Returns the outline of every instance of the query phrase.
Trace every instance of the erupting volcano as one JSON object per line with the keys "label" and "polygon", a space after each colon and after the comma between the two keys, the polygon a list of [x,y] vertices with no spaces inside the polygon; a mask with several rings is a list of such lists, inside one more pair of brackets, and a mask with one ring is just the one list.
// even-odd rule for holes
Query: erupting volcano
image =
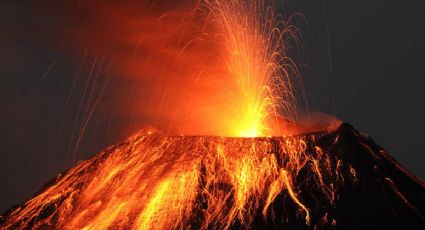
{"label": "erupting volcano", "polygon": [[[297,63],[304,58],[303,32],[296,24],[308,25],[307,20],[299,13],[286,18],[276,12],[277,5],[274,1],[206,0],[198,3],[196,9],[185,13],[184,24],[189,28],[213,28],[214,33],[201,33],[200,37],[192,38],[182,47],[177,46],[178,55],[170,55],[183,60],[191,44],[197,41],[209,41],[208,50],[219,48],[216,57],[208,60],[216,66],[196,65],[198,73],[190,85],[200,89],[188,89],[185,93],[191,97],[190,101],[175,99],[166,112],[179,105],[179,110],[172,113],[173,120],[157,129],[143,129],[121,143],[108,148],[62,173],[42,188],[34,197],[4,213],[0,218],[0,229],[238,229],[325,228],[374,229],[406,226],[425,227],[425,184],[407,171],[369,137],[357,131],[348,124],[331,119],[324,124],[314,125],[299,121],[302,112],[303,90],[301,76]],[[174,96],[171,92],[179,92],[168,84],[163,90],[173,88],[162,100]],[[194,15],[203,17],[203,24],[191,21]],[[173,81],[176,86],[180,76],[175,76]]]}

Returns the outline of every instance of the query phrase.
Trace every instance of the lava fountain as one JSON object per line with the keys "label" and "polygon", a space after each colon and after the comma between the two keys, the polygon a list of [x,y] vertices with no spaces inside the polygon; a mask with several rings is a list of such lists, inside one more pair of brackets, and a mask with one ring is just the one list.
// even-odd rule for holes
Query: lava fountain
{"label": "lava fountain", "polygon": [[[356,219],[340,210],[359,210],[355,203],[347,206],[343,198],[352,190],[358,191],[359,203],[366,201],[375,208],[386,204],[379,199],[381,188],[386,188],[395,195],[394,202],[408,207],[406,213],[398,215],[407,218],[424,217],[394,185],[394,181],[398,182],[394,172],[404,171],[393,161],[387,166],[376,163],[372,168],[381,172],[376,183],[360,176],[370,175],[369,169],[365,169],[359,162],[390,161],[384,151],[344,124],[336,132],[322,128],[322,132],[300,135],[293,135],[300,126],[296,122],[299,113],[296,89],[302,86],[295,58],[302,50],[301,31],[290,22],[301,15],[295,14],[286,20],[275,12],[275,1],[207,0],[199,3],[197,10],[207,12],[206,16],[217,28],[215,40],[223,49],[216,51],[225,66],[212,103],[200,109],[206,122],[213,127],[211,135],[172,135],[146,129],[137,133],[124,142],[106,149],[58,176],[33,198],[4,214],[0,219],[2,229],[28,228],[43,229],[172,229],[194,228],[199,229],[253,228],[286,226],[299,227],[334,227],[340,224],[356,223],[361,226],[363,219]],[[362,155],[348,154],[347,146],[355,146]],[[192,125],[180,130],[183,134],[197,129]],[[372,198],[360,199],[369,188]],[[423,184],[418,193],[424,194]],[[406,176],[408,183],[415,180]]]}
{"label": "lava fountain", "polygon": [[207,1],[206,3],[211,13],[211,17],[219,29],[222,45],[224,43],[223,60],[227,67],[226,72],[226,83],[221,92],[219,92],[220,97],[219,104],[212,114],[221,114],[222,120],[218,123],[223,125],[219,135],[226,136],[249,137],[281,135],[289,132],[288,125],[297,118],[297,98],[294,91],[294,82],[301,82],[297,66],[287,53],[286,40],[296,41],[292,46],[301,46],[298,37],[300,33],[291,23],[291,17],[287,23],[275,12],[275,3],[271,1]]}

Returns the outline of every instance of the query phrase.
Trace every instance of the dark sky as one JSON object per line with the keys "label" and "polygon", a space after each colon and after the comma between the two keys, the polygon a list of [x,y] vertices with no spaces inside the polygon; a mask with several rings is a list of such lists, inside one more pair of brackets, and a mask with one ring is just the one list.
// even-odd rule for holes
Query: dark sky
{"label": "dark sky", "polygon": [[[91,70],[103,76],[112,62],[104,60],[95,66],[81,66],[81,57],[69,50],[69,39],[55,34],[60,28],[69,26],[69,22],[61,19],[62,14],[71,14],[68,18],[79,20],[78,16],[73,16],[68,10],[69,5],[63,6],[59,3],[5,0],[0,2],[0,145],[2,149],[0,157],[0,213],[13,205],[23,201],[58,173],[70,167],[79,159],[84,159],[100,150],[125,138],[126,134],[136,131],[115,132],[123,127],[133,123],[119,116],[106,116],[101,108],[91,113],[91,107],[102,108],[116,97],[111,90],[101,94],[102,79],[94,87],[99,87],[94,95],[83,96],[84,86],[92,87],[89,81],[78,84],[71,90],[76,78],[81,78]],[[312,35],[311,50],[311,65],[304,78],[310,109],[336,115],[341,120],[351,123],[355,128],[372,136],[375,141],[386,149],[399,161],[420,178],[425,178],[425,146],[423,142],[425,126],[425,89],[425,2],[420,0],[400,1],[389,0],[359,1],[328,0],[324,1],[303,1],[293,8],[303,12],[309,21]],[[86,120],[88,124],[79,140],[79,128]],[[126,85],[124,81],[112,82],[113,85]],[[130,90],[137,90],[138,85],[133,85]],[[89,114],[92,119],[83,119]],[[84,100],[84,107],[78,106]],[[80,119],[76,114],[83,114]],[[126,103],[118,101],[112,103]]]}

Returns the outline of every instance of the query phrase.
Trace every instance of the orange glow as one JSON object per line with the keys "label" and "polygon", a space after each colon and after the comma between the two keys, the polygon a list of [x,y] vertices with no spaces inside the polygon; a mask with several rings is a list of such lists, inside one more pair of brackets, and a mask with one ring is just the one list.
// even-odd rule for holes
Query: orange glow
{"label": "orange glow", "polygon": [[[222,118],[215,124],[221,127],[218,135],[242,137],[249,137],[281,135],[289,132],[280,128],[278,120],[282,122],[283,118],[290,122],[297,117],[296,110],[297,106],[292,84],[293,78],[297,78],[297,68],[285,54],[284,36],[287,36],[287,27],[279,27],[280,19],[276,17],[274,12],[269,12],[268,7],[275,8],[274,4],[261,1],[245,1],[237,0],[233,1],[207,0],[207,4],[211,12],[211,17],[218,27],[224,45],[223,60],[226,65],[226,84],[220,93],[222,102],[211,116]],[[292,74],[289,69],[295,70]]]}
{"label": "orange glow", "polygon": [[[101,1],[97,4],[91,1],[73,5],[81,15],[94,15],[87,19],[83,17],[72,24],[65,33],[69,37],[82,37],[82,39],[69,41],[72,50],[83,50],[85,55],[82,64],[89,75],[93,75],[92,69],[100,68],[111,59],[110,70],[111,77],[106,80],[105,99],[107,103],[99,105],[105,114],[111,114],[111,121],[124,120],[128,123],[125,128],[120,127],[121,136],[127,136],[146,126],[153,126],[168,134],[201,135],[211,135],[235,137],[246,137],[292,135],[299,112],[297,94],[302,94],[294,89],[302,89],[302,84],[296,61],[291,58],[301,52],[302,43],[301,32],[296,27],[303,19],[298,13],[286,18],[276,13],[274,1],[210,0],[189,0],[177,5],[172,1],[142,1],[138,4],[131,3],[115,5],[116,1]],[[76,44],[81,47],[76,49]]]}
{"label": "orange glow", "polygon": [[[244,227],[249,227],[259,209],[264,218],[273,212],[271,205],[280,194],[286,193],[301,212],[308,226],[310,219],[310,211],[299,197],[295,178],[302,168],[312,166],[318,182],[327,194],[329,190],[322,177],[322,171],[333,172],[329,167],[319,167],[320,162],[306,154],[306,139],[290,136],[300,130],[305,131],[309,127],[301,128],[295,123],[298,117],[297,84],[302,85],[296,63],[288,55],[286,49],[291,45],[300,46],[297,29],[291,24],[290,17],[287,22],[274,12],[274,1],[206,0],[200,2],[195,9],[184,7],[168,14],[152,13],[139,20],[130,13],[127,19],[111,18],[125,21],[124,26],[141,25],[142,29],[129,36],[124,36],[127,45],[145,51],[142,56],[134,49],[131,58],[119,52],[120,72],[127,78],[137,78],[148,86],[137,91],[140,100],[128,100],[129,110],[119,106],[116,113],[129,113],[134,111],[135,117],[146,119],[148,124],[161,126],[164,136],[152,130],[141,131],[122,144],[100,153],[57,178],[56,184],[27,202],[23,210],[16,210],[6,227],[18,221],[26,222],[43,211],[39,209],[61,200],[54,213],[43,222],[50,225],[55,214],[60,218],[54,225],[61,229],[121,229],[129,226],[133,229],[183,229],[194,219],[194,209],[203,221],[199,224],[202,229],[226,229],[237,221]],[[287,36],[297,42],[287,45]]]}

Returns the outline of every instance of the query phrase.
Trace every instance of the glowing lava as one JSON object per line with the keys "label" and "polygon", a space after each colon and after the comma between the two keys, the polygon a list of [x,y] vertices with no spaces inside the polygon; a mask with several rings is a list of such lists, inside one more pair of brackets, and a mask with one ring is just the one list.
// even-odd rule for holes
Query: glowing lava
{"label": "glowing lava", "polygon": [[[346,143],[340,140],[340,134],[346,134],[359,150],[363,145],[358,143],[360,135],[344,126],[340,132],[307,134],[300,136],[287,135],[304,128],[296,127],[295,121],[298,117],[296,83],[301,84],[300,75],[295,62],[289,57],[287,39],[294,41],[292,50],[300,48],[299,29],[291,25],[291,16],[286,23],[276,12],[274,1],[214,0],[204,0],[198,10],[207,9],[208,21],[213,21],[217,31],[215,45],[223,48],[216,51],[216,55],[225,68],[214,75],[207,75],[206,79],[199,80],[202,90],[186,90],[177,73],[168,73],[176,84],[169,87],[159,83],[163,99],[153,102],[155,111],[181,104],[165,100],[183,91],[189,96],[182,111],[190,114],[183,119],[172,109],[162,112],[183,123],[189,120],[188,130],[198,132],[203,127],[209,135],[169,135],[145,130],[141,131],[122,143],[99,153],[59,176],[48,186],[37,195],[0,218],[0,227],[7,229],[206,229],[251,228],[255,222],[288,224],[288,219],[293,220],[297,227],[318,226],[335,227],[338,214],[334,209],[344,186],[357,183],[357,169],[363,167],[351,157],[364,157],[369,152],[375,158],[363,160],[373,165],[362,170],[377,170],[378,150],[344,155],[334,146],[344,147]],[[184,57],[184,49],[197,39],[190,40],[182,50],[179,42],[171,57]],[[362,185],[383,188],[377,181],[393,181],[389,178],[382,179],[377,176],[378,180]],[[315,144],[316,140],[324,137],[321,144],[327,149]],[[404,198],[392,182],[392,188],[400,197]],[[198,113],[197,119],[191,120],[191,115]],[[160,75],[161,69],[155,69],[154,74]],[[194,57],[202,57],[202,52],[198,52]],[[218,87],[212,87],[217,82]]]}
{"label": "glowing lava", "polygon": [[[238,222],[243,227],[248,228],[258,214],[266,218],[274,213],[272,205],[277,197],[287,194],[299,210],[299,218],[304,219],[305,224],[310,224],[310,212],[299,197],[294,179],[299,171],[308,166],[315,158],[306,154],[307,138],[239,138],[162,136],[154,133],[140,132],[123,143],[108,149],[83,162],[58,177],[51,186],[10,214],[11,218],[2,225],[7,229],[32,225],[37,218],[34,228],[87,229],[125,228],[138,229],[176,229],[190,227],[205,229],[226,229]],[[320,166],[315,175],[326,175],[337,180],[333,169]],[[337,158],[328,158],[329,164]],[[330,185],[323,183],[324,188]],[[42,220],[37,216],[45,216]],[[329,197],[331,203],[333,198]]]}
{"label": "glowing lava", "polygon": [[413,229],[424,225],[424,205],[425,184],[408,172],[370,139],[346,124],[342,124],[337,130],[292,137],[228,138],[209,136],[164,136],[154,132],[139,132],[124,142],[109,148],[80,163],[51,181],[36,195],[24,203],[11,209],[0,217],[0,229],[259,229],[330,229],[350,227],[361,228],[365,226],[376,228],[380,227],[409,226]]}
{"label": "glowing lava", "polygon": [[280,127],[282,121],[291,122],[297,118],[297,108],[296,97],[292,85],[294,81],[299,80],[298,68],[286,53],[285,36],[297,36],[298,34],[291,26],[280,19],[274,11],[275,5],[273,1],[248,1],[236,0],[232,1],[210,0],[207,2],[213,18],[220,30],[225,49],[223,57],[227,67],[227,84],[222,93],[224,98],[222,104],[219,108],[225,115],[223,120],[226,130],[221,135],[244,137],[250,137],[280,135],[291,132]]}

